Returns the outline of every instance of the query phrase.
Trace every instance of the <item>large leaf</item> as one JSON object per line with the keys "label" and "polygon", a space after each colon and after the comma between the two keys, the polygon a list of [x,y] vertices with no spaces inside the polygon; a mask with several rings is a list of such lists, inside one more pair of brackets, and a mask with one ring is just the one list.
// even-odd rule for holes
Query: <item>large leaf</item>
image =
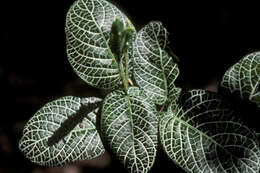
{"label": "large leaf", "polygon": [[197,173],[203,173],[207,172],[218,173],[258,173],[260,161],[259,148],[258,142],[254,134],[248,128],[238,121],[236,121],[232,111],[226,105],[215,93],[211,93],[201,90],[193,90],[182,95],[177,103],[173,102],[170,107],[171,109],[166,113],[162,114],[159,126],[160,134],[160,140],[164,149],[169,157],[170,158],[181,167],[188,172]]}
{"label": "large leaf", "polygon": [[110,48],[108,43],[109,41],[112,24],[116,19],[122,21],[125,26],[129,21],[126,16],[119,11],[115,6],[108,2],[104,0],[77,0],[71,7],[67,14],[66,23],[67,49],[68,58],[75,72],[87,83],[92,86],[105,89],[109,89],[117,87],[120,83],[120,78],[117,59],[112,52]]}
{"label": "large leaf", "polygon": [[102,131],[113,152],[117,155],[118,159],[122,162],[129,171],[133,173],[135,172],[144,173],[149,171],[153,164],[155,159],[156,154],[158,126],[158,119],[156,115],[156,109],[154,104],[149,102],[145,96],[139,89],[135,87],[131,87],[128,91],[128,96],[123,91],[117,90],[109,94],[105,99],[103,106],[101,119],[101,123]]}
{"label": "large leaf", "polygon": [[259,107],[260,105],[260,52],[254,52],[242,58],[239,62],[234,65],[224,74],[221,84],[221,86],[228,89],[231,93],[236,92],[240,95],[240,97],[244,99],[248,99],[253,102],[255,102]]}
{"label": "large leaf", "polygon": [[96,129],[96,114],[99,109],[98,107],[101,99],[95,97],[83,98],[79,98],[70,96],[66,96],[51,102],[42,107],[28,122],[24,128],[22,140],[20,140],[19,147],[28,159],[37,164],[47,166],[59,166],[79,160],[88,160],[99,156],[105,152],[104,148],[99,135]]}
{"label": "large leaf", "polygon": [[167,46],[168,42],[168,34],[166,30],[160,22],[151,22],[138,32],[136,40],[134,43],[134,66],[135,64],[134,72],[134,76],[138,86],[145,90],[149,96],[155,103],[159,104],[163,104],[167,99],[171,100],[175,96],[175,92],[179,92],[180,89],[176,90],[174,82],[178,75],[179,71],[176,63],[174,63],[172,58],[165,50]]}

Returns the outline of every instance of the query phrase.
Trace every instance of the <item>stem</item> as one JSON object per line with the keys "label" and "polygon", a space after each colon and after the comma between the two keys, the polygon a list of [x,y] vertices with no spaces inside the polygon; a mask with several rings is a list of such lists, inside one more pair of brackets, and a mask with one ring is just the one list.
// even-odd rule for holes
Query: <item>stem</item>
{"label": "stem", "polygon": [[126,75],[124,69],[123,62],[122,64],[122,59],[121,57],[119,66],[120,74],[121,78],[123,83],[125,92],[127,93],[128,89],[128,83],[127,79],[125,75]]}
{"label": "stem", "polygon": [[[128,48],[125,52],[125,72],[126,82],[128,83],[129,76],[128,71],[129,55],[128,57]],[[128,43],[129,42],[125,43],[128,44]]]}

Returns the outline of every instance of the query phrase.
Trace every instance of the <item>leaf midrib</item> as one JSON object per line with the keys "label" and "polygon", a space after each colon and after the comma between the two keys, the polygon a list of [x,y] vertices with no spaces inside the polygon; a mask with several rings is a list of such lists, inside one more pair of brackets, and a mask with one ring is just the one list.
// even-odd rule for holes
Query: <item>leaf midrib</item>
{"label": "leaf midrib", "polygon": [[162,62],[162,50],[159,43],[158,38],[155,32],[154,33],[154,29],[153,28],[153,33],[155,37],[156,41],[156,44],[159,50],[160,54],[159,57],[160,55],[160,63],[162,70],[163,74],[162,72],[163,76],[164,80],[163,79],[165,87],[166,101],[168,96],[167,78],[166,78],[164,66]]}
{"label": "leaf midrib", "polygon": [[135,149],[135,145],[134,134],[135,134],[133,128],[134,126],[132,114],[133,114],[132,111],[131,103],[130,98],[129,94],[128,96],[127,94],[125,97],[129,106],[130,118],[131,129],[131,133],[133,136],[133,152],[135,156],[134,159],[134,163],[136,163],[136,158],[137,158]]}
{"label": "leaf midrib", "polygon": [[104,40],[107,47],[110,55],[112,56],[112,60],[114,60],[117,64],[118,66],[118,61],[117,63],[115,56],[114,58],[114,54],[113,54],[111,49],[108,44],[108,42],[107,42],[105,37],[101,29],[97,23],[95,18],[94,17],[92,11],[91,13],[87,7],[87,11],[91,14],[91,17],[95,24],[98,29],[98,30],[100,33],[103,39]]}

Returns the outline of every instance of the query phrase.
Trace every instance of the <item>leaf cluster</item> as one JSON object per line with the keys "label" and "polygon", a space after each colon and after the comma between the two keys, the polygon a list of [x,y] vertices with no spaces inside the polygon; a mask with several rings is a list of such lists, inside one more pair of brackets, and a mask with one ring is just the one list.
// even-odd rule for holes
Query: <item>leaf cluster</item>
{"label": "leaf cluster", "polygon": [[[23,136],[19,144],[21,151],[34,163],[45,166],[61,166],[72,162],[91,159],[102,155],[105,151],[105,143],[129,172],[147,173],[152,167],[156,159],[158,147],[163,149],[169,158],[185,171],[194,173],[215,172],[259,173],[260,167],[260,150],[258,138],[258,133],[248,127],[240,120],[230,104],[221,93],[214,93],[201,89],[185,91],[175,85],[175,81],[179,74],[177,60],[181,60],[169,50],[168,33],[161,22],[152,21],[137,32],[126,16],[112,4],[104,0],[76,0],[67,13],[65,30],[68,60],[76,74],[89,85],[102,89],[106,89],[110,92],[104,99],[95,97],[81,98],[73,96],[65,96],[46,104],[29,120],[24,128]],[[258,110],[260,106],[260,52],[254,52],[244,57],[230,68],[223,76],[220,87],[227,90],[229,94],[238,93],[239,98],[253,103]]]}

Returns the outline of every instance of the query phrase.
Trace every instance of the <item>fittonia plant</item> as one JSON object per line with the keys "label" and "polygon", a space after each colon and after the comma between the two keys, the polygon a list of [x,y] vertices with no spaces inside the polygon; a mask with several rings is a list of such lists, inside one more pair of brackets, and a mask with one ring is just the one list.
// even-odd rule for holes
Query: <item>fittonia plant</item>
{"label": "fittonia plant", "polygon": [[[178,66],[171,55],[166,50],[168,46],[168,33],[160,22],[151,22],[139,31],[137,31],[126,16],[112,4],[104,0],[76,0],[67,13],[66,24],[65,28],[68,59],[77,75],[89,85],[102,89],[106,89],[111,92],[103,99],[94,97],[82,98],[71,96],[66,96],[46,104],[30,119],[24,128],[23,136],[18,145],[27,158],[37,164],[47,166],[61,166],[75,161],[92,159],[103,154],[105,149],[102,143],[106,143],[117,158],[129,172],[148,173],[155,161],[158,148],[161,147],[172,161],[187,172],[200,173],[210,172],[219,173],[231,172],[244,173],[258,173],[260,169],[260,149],[256,134],[237,119],[236,114],[223,99],[219,94],[203,90],[182,91],[181,88],[177,88],[174,83],[179,73]],[[255,52],[244,57],[226,72],[221,83],[221,87],[229,89],[231,93],[236,91],[242,99],[247,99],[260,107],[260,52]]]}

